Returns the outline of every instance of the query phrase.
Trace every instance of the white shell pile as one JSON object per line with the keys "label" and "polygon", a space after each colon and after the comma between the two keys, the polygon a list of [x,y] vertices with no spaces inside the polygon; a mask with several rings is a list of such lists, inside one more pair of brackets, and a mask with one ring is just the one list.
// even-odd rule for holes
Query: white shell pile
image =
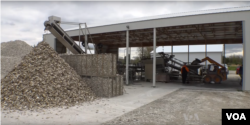
{"label": "white shell pile", "polygon": [[44,42],[40,42],[32,51],[23,58],[21,63],[17,66],[8,74],[2,79],[1,84],[1,105],[2,109],[7,110],[7,109],[14,110],[24,110],[28,109],[31,110],[36,109],[58,107],[67,106],[71,106],[79,104],[86,101],[91,101],[95,99],[95,95],[87,84],[81,81],[81,77],[51,48],[48,44]]}
{"label": "white shell pile", "polygon": [[21,62],[23,56],[24,56],[29,53],[32,49],[32,47],[25,42],[20,40],[14,40],[16,41],[2,42],[1,45],[1,79],[7,75],[13,68]]}
{"label": "white shell pile", "polygon": [[32,49],[32,46],[31,46],[25,42],[20,40],[17,40],[13,41],[5,42],[1,43],[1,56],[16,57],[22,57],[29,53]]}

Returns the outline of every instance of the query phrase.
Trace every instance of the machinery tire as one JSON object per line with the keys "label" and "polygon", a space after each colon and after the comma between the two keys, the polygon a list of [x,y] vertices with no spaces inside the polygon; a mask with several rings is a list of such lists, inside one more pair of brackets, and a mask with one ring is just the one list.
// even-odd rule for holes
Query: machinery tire
{"label": "machinery tire", "polygon": [[211,77],[209,76],[205,76],[204,79],[204,83],[205,83],[209,84],[211,81]]}
{"label": "machinery tire", "polygon": [[220,84],[222,80],[220,76],[216,75],[214,78],[215,85],[216,84]]}

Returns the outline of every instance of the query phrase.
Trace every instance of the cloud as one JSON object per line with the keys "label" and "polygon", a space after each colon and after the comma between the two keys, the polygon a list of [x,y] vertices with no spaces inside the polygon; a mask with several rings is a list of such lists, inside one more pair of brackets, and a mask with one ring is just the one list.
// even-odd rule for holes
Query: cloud
{"label": "cloud", "polygon": [[7,21],[1,21],[1,25],[9,25],[14,26],[15,24],[15,23]]}
{"label": "cloud", "polygon": [[[243,6],[250,5],[250,2],[163,2],[121,2],[118,1],[114,2],[89,2],[85,1],[69,2],[54,2],[50,1],[42,2],[16,2],[2,1],[1,4],[1,42],[3,42],[20,39],[19,40],[27,41],[26,42],[31,45],[37,44],[38,42],[42,41],[44,32],[44,27],[43,23],[47,20],[49,16],[53,15],[61,17],[62,21],[73,22],[87,22],[88,25],[104,24],[106,23],[119,21],[150,16],[191,11],[200,10],[220,8],[230,7],[237,6]],[[62,25],[63,28],[66,29],[72,28],[78,26],[70,25]]]}
{"label": "cloud", "polygon": [[243,55],[243,45],[241,44],[229,44],[225,45],[226,52],[226,56],[235,55]]}

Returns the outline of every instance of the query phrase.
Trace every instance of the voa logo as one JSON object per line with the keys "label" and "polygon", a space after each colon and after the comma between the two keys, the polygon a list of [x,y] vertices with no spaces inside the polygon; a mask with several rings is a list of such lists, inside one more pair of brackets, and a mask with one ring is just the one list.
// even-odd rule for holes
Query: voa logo
{"label": "voa logo", "polygon": [[238,114],[240,113],[226,113],[227,119],[229,120],[233,119],[234,120],[246,120],[246,118],[244,114],[245,113]]}

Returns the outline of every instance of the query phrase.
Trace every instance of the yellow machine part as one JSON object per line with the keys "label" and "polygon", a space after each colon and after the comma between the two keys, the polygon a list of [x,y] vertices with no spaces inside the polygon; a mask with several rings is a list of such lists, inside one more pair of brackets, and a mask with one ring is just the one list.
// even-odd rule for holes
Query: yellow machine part
{"label": "yellow machine part", "polygon": [[224,73],[221,72],[222,69],[225,70],[227,69],[222,65],[218,63],[212,59],[208,57],[206,57],[202,59],[201,62],[201,63],[207,60],[208,61],[213,64],[218,66],[223,67],[217,70],[217,75],[219,75],[222,79],[223,81],[227,79],[227,78],[226,72]]}

